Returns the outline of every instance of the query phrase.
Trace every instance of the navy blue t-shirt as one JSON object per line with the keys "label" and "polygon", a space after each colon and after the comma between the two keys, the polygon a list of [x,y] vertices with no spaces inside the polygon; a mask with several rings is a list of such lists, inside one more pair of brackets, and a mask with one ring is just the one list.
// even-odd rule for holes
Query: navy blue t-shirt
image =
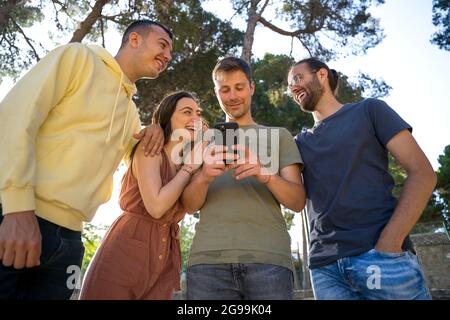
{"label": "navy blue t-shirt", "polygon": [[[310,268],[321,267],[347,256],[357,255],[369,250],[375,246],[380,234],[392,215],[397,204],[397,200],[392,194],[394,181],[388,170],[388,153],[386,146],[390,139],[403,130],[412,128],[393,110],[385,102],[375,99],[367,99],[360,102],[346,105],[336,112],[322,121],[316,123],[312,129],[304,130],[295,137],[296,142],[304,162],[303,175],[307,197],[307,212],[310,234],[310,249],[309,260]],[[410,243],[408,238],[403,247],[408,248]]]}

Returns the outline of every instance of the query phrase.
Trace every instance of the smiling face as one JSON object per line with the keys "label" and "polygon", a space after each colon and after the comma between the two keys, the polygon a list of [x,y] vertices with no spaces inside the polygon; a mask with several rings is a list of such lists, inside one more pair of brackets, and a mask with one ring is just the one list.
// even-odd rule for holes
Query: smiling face
{"label": "smiling face", "polygon": [[304,111],[308,112],[312,112],[316,110],[316,106],[323,95],[325,90],[322,84],[320,83],[316,73],[316,71],[310,70],[309,66],[305,63],[301,63],[290,70],[288,77],[289,89],[293,99],[300,107]]}
{"label": "smiling face", "polygon": [[214,80],[215,86],[215,91],[221,107],[223,111],[227,114],[229,118],[237,121],[243,119],[251,117],[250,109],[251,105],[251,100],[254,93],[254,85],[253,81],[250,83],[244,72],[240,70],[225,72],[219,72]]}
{"label": "smiling face", "polygon": [[158,77],[167,67],[172,58],[171,54],[172,50],[172,41],[166,31],[159,26],[153,25],[147,34],[141,37],[139,45],[136,54],[136,66],[139,70],[139,78],[147,78],[154,79]]}
{"label": "smiling face", "polygon": [[196,123],[201,120],[202,110],[198,105],[192,98],[185,97],[178,100],[175,110],[170,120],[172,132],[178,129],[186,129],[189,133],[192,141],[194,140],[195,126],[199,124]]}

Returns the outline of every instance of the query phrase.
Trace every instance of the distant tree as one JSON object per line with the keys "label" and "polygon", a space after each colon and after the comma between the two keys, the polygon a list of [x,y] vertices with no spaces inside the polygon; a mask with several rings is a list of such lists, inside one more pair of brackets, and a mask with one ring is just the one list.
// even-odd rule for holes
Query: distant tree
{"label": "distant tree", "polygon": [[[255,29],[258,23],[281,35],[297,39],[308,52],[310,56],[317,56],[329,61],[339,55],[353,54],[355,55],[366,52],[369,48],[376,46],[384,37],[383,32],[379,25],[379,21],[367,11],[371,4],[383,4],[384,0],[337,1],[319,0],[284,0],[280,1],[262,0],[231,0],[234,10],[246,20],[247,24],[241,57],[247,61],[251,60]],[[266,17],[269,10],[276,13],[277,19],[289,22],[294,30],[286,30],[277,26],[275,22],[269,21]]]}
{"label": "distant tree", "polygon": [[405,170],[391,154],[389,154],[389,169],[390,173],[394,180],[395,185],[392,192],[395,197],[399,199],[401,192],[401,190],[407,177],[407,174]]}
{"label": "distant tree", "polygon": [[449,209],[450,197],[450,145],[447,145],[444,150],[444,153],[438,157],[438,161],[440,166],[437,172],[437,189],[439,193],[439,197],[443,200],[447,211]]}
{"label": "distant tree", "polygon": [[[9,76],[15,78],[19,76],[21,71],[28,68],[32,63],[40,59],[39,46],[36,42],[28,37],[23,29],[30,26],[35,23],[43,20],[44,16],[39,7],[27,4],[26,1],[10,0],[0,0],[0,82],[3,77]],[[26,58],[22,58],[22,45],[27,48],[25,54]]]}
{"label": "distant tree", "polygon": [[450,219],[449,212],[450,190],[450,145],[447,145],[444,150],[444,153],[438,157],[438,162],[440,166],[437,171],[437,185],[419,221],[420,222],[428,222],[440,227],[443,225],[450,240]]}
{"label": "distant tree", "polygon": [[270,126],[286,127],[295,136],[303,127],[310,126],[314,123],[311,114],[303,112],[299,108],[286,93],[287,91],[287,83],[286,76],[290,67],[294,62],[293,58],[283,55],[274,55],[266,52],[263,59],[255,60],[253,64],[253,75],[256,86],[255,93],[252,100],[252,113],[257,123]]}
{"label": "distant tree", "polygon": [[194,235],[194,228],[196,221],[196,219],[188,219],[189,216],[187,216],[181,221],[180,232],[181,257],[182,259],[182,271],[185,272],[186,270],[187,264],[187,260]]}
{"label": "distant tree", "polygon": [[[267,52],[262,59],[254,60],[253,65],[253,74],[256,87],[255,93],[252,100],[252,109],[253,115],[257,122],[266,125],[286,127],[293,135],[298,133],[305,127],[310,128],[313,124],[313,119],[311,114],[302,111],[298,106],[287,94],[287,74],[289,69],[295,62],[292,57],[284,55],[274,55]],[[338,100],[344,103],[350,103],[359,101],[366,97],[382,97],[388,94],[390,88],[384,81],[369,79],[362,73],[354,82],[350,82],[347,76],[340,74],[341,79],[337,96]],[[370,85],[366,84],[370,81]]]}
{"label": "distant tree", "polygon": [[[252,50],[255,31],[258,23],[280,35],[290,37],[299,41],[309,56],[315,56],[325,61],[329,61],[339,56],[356,55],[365,53],[368,49],[377,45],[384,37],[383,31],[379,24],[379,20],[373,17],[368,11],[371,5],[383,4],[384,0],[339,1],[317,0],[284,0],[280,1],[262,0],[231,0],[235,13],[243,17],[247,22],[242,48],[241,57],[249,63],[252,59]],[[381,97],[386,96],[391,88],[382,80],[372,79],[368,74],[360,74],[357,80],[350,82],[347,76],[340,74],[343,78],[342,85],[338,96],[342,102],[354,102],[363,97]],[[287,120],[291,125],[287,126],[298,132],[306,118],[293,110],[298,110],[291,100],[285,99],[279,108],[293,112],[296,116],[285,119],[276,118],[282,120]],[[284,21],[290,22],[293,30],[286,30],[277,26],[277,21]],[[269,12],[276,12],[276,21],[270,21],[266,18]],[[263,115],[267,110],[260,110]],[[285,77],[286,73],[278,75]]]}
{"label": "distant tree", "polygon": [[450,145],[447,145],[444,150],[444,154],[439,156],[438,161],[440,166],[437,172],[437,189],[442,207],[442,215],[447,234],[450,241],[450,216],[449,212],[450,204]]}
{"label": "distant tree", "polygon": [[442,222],[443,218],[445,215],[445,206],[443,203],[439,198],[439,193],[435,190],[432,194],[429,201],[422,214],[419,220],[420,223],[436,223],[440,224]]}
{"label": "distant tree", "polygon": [[102,235],[107,228],[107,226],[101,225],[94,225],[90,223],[86,223],[84,227],[82,235],[82,240],[85,247],[85,251],[83,259],[81,271],[81,275],[84,275],[90,262],[94,255],[102,239]]}
{"label": "distant tree", "polygon": [[218,104],[214,94],[211,72],[219,57],[227,55],[234,55],[242,42],[243,34],[238,30],[233,28],[229,22],[224,22],[211,13],[205,11],[201,5],[201,0],[177,0],[175,1],[166,1],[164,6],[155,6],[155,15],[174,32],[175,38],[173,52],[173,60],[168,70],[161,74],[157,81],[145,80],[139,81],[137,85],[140,93],[136,101],[140,111],[141,118],[144,123],[149,123],[154,109],[166,94],[175,90],[187,90],[196,93],[204,110],[204,116],[208,122],[213,123],[224,116]]}
{"label": "distant tree", "polygon": [[380,79],[373,79],[368,75],[364,73],[359,73],[356,79],[350,80],[347,76],[340,72],[338,72],[340,79],[337,95],[338,100],[343,103],[353,103],[359,101],[364,98],[382,98],[388,95],[390,90],[392,89],[384,80]]}
{"label": "distant tree", "polygon": [[22,71],[27,69],[47,53],[48,49],[39,40],[31,38],[27,29],[40,23],[46,19],[51,20],[55,31],[45,30],[49,38],[60,38],[65,34],[73,33],[70,42],[81,42],[87,35],[90,40],[94,40],[106,31],[106,17],[102,15],[105,6],[111,1],[113,6],[119,0],[97,0],[91,8],[91,1],[87,0],[39,0],[35,1],[17,0],[0,0],[0,79],[7,76],[16,79]]}
{"label": "distant tree", "polygon": [[441,49],[448,51],[450,51],[450,0],[433,0],[432,21],[435,26],[440,28],[437,32],[432,35],[431,43],[437,45]]}
{"label": "distant tree", "polygon": [[293,220],[294,220],[296,214],[300,214],[301,213],[297,213],[289,209],[283,207],[282,210],[283,216],[285,220],[287,226],[287,230],[290,230],[294,224]]}
{"label": "distant tree", "polygon": [[[144,124],[149,123],[154,109],[164,95],[172,91],[181,89],[196,92],[205,111],[205,118],[211,123],[225,119],[212,90],[211,71],[218,58],[225,55],[234,55],[241,46],[248,47],[250,43],[241,31],[234,29],[229,21],[223,21],[212,14],[203,10],[202,5],[203,0],[176,0],[172,1],[160,0],[153,1],[139,0],[126,1],[112,0],[69,0],[62,2],[58,0],[41,0],[32,2],[8,0],[1,0],[4,4],[0,10],[0,17],[5,17],[0,22],[0,77],[9,76],[16,77],[48,51],[39,41],[27,37],[26,28],[42,22],[45,16],[48,20],[53,20],[56,31],[47,30],[49,37],[57,43],[64,38],[71,42],[88,40],[93,41],[100,39],[105,46],[105,32],[112,27],[122,30],[134,19],[146,18],[161,21],[174,31],[175,36],[173,60],[167,71],[162,74],[157,81],[142,80],[137,83],[139,91],[135,100]],[[258,121],[269,124],[270,119],[274,125],[285,124],[293,133],[297,133],[307,121],[311,122],[311,117],[300,112],[294,103],[284,94],[285,88],[271,89],[269,95],[264,92],[264,86],[260,86],[255,96],[259,102],[254,111]],[[370,96],[374,87],[383,88],[374,93],[380,96],[387,93],[389,89],[385,84],[366,77],[363,81],[348,82],[348,86],[342,86],[344,94],[351,98],[360,97],[364,91],[365,96]],[[285,57],[262,63],[261,79],[272,73],[277,79],[278,83],[284,83],[288,66],[294,61]],[[320,46],[310,39],[318,40],[321,32],[332,32],[332,23],[326,18],[327,24],[319,28],[313,28],[304,26],[304,30],[293,36],[303,40],[308,39],[318,48],[315,52],[325,55]],[[284,1],[280,15],[286,19],[291,19],[300,28],[301,23],[293,18],[303,15],[293,13],[293,8],[299,8],[303,10],[309,6],[317,8],[312,2],[306,6],[306,1]],[[375,39],[382,36],[378,27],[371,38],[367,34],[367,24],[358,29],[349,19],[343,19],[341,27],[344,33],[352,29],[367,35],[361,47],[376,43]],[[336,4],[319,2],[317,14],[322,17],[345,15],[340,6],[336,7],[336,15],[329,12]],[[358,5],[340,4],[349,10],[348,14],[357,12],[361,23],[364,19],[371,20],[370,15],[364,15],[366,8]],[[240,6],[239,14],[245,14],[245,6],[251,3],[258,5],[261,1],[232,1],[235,7]],[[276,106],[271,112],[280,116],[268,116],[265,100]],[[262,14],[258,22],[262,23],[266,21]],[[266,1],[264,7],[275,5]],[[269,71],[269,67],[273,67],[275,71]],[[368,4],[373,1],[361,1]]]}
{"label": "distant tree", "polygon": [[[419,223],[434,223],[440,224],[448,211],[448,199],[445,201],[445,197],[449,195],[450,185],[449,181],[450,169],[450,146],[446,146],[444,155],[439,156],[439,162],[441,165],[437,173],[438,177],[438,183],[429,200],[418,222]],[[407,177],[407,173],[393,157],[389,154],[389,169],[394,181],[395,185],[393,189],[393,195],[398,198],[399,198],[405,181]]]}

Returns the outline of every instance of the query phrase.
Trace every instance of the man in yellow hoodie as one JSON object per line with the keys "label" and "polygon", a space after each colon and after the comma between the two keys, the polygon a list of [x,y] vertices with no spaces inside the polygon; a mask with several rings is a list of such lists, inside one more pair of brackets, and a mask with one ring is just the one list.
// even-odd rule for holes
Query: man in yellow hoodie
{"label": "man in yellow hoodie", "polygon": [[98,207],[111,197],[113,174],[124,156],[140,138],[145,137],[144,146],[152,135],[160,135],[157,144],[151,143],[145,148],[152,153],[161,150],[163,139],[160,128],[152,127],[140,132],[141,126],[137,109],[132,99],[136,91],[135,82],[141,78],[157,78],[166,68],[171,58],[173,35],[167,28],[156,22],[148,20],[134,21],[125,31],[120,48],[115,58],[100,46],[75,43],[57,47],[34,66],[15,86],[0,104],[0,194],[1,198],[0,215],[0,299],[69,299],[77,284],[70,278],[80,267],[84,252],[81,236],[83,222],[91,221]]}

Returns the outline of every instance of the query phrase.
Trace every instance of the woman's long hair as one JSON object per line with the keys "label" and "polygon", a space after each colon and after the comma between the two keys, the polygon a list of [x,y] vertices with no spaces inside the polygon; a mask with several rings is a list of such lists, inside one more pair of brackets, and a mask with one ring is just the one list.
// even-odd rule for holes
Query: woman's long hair
{"label": "woman's long hair", "polygon": [[[180,91],[171,93],[164,97],[160,103],[155,110],[152,117],[152,123],[157,124],[162,128],[164,135],[164,144],[169,143],[172,132],[171,123],[171,118],[175,111],[178,101],[183,98],[189,98],[197,101],[195,95],[189,92],[185,91]],[[140,142],[140,140],[133,148],[129,159],[133,159],[136,150]]]}

